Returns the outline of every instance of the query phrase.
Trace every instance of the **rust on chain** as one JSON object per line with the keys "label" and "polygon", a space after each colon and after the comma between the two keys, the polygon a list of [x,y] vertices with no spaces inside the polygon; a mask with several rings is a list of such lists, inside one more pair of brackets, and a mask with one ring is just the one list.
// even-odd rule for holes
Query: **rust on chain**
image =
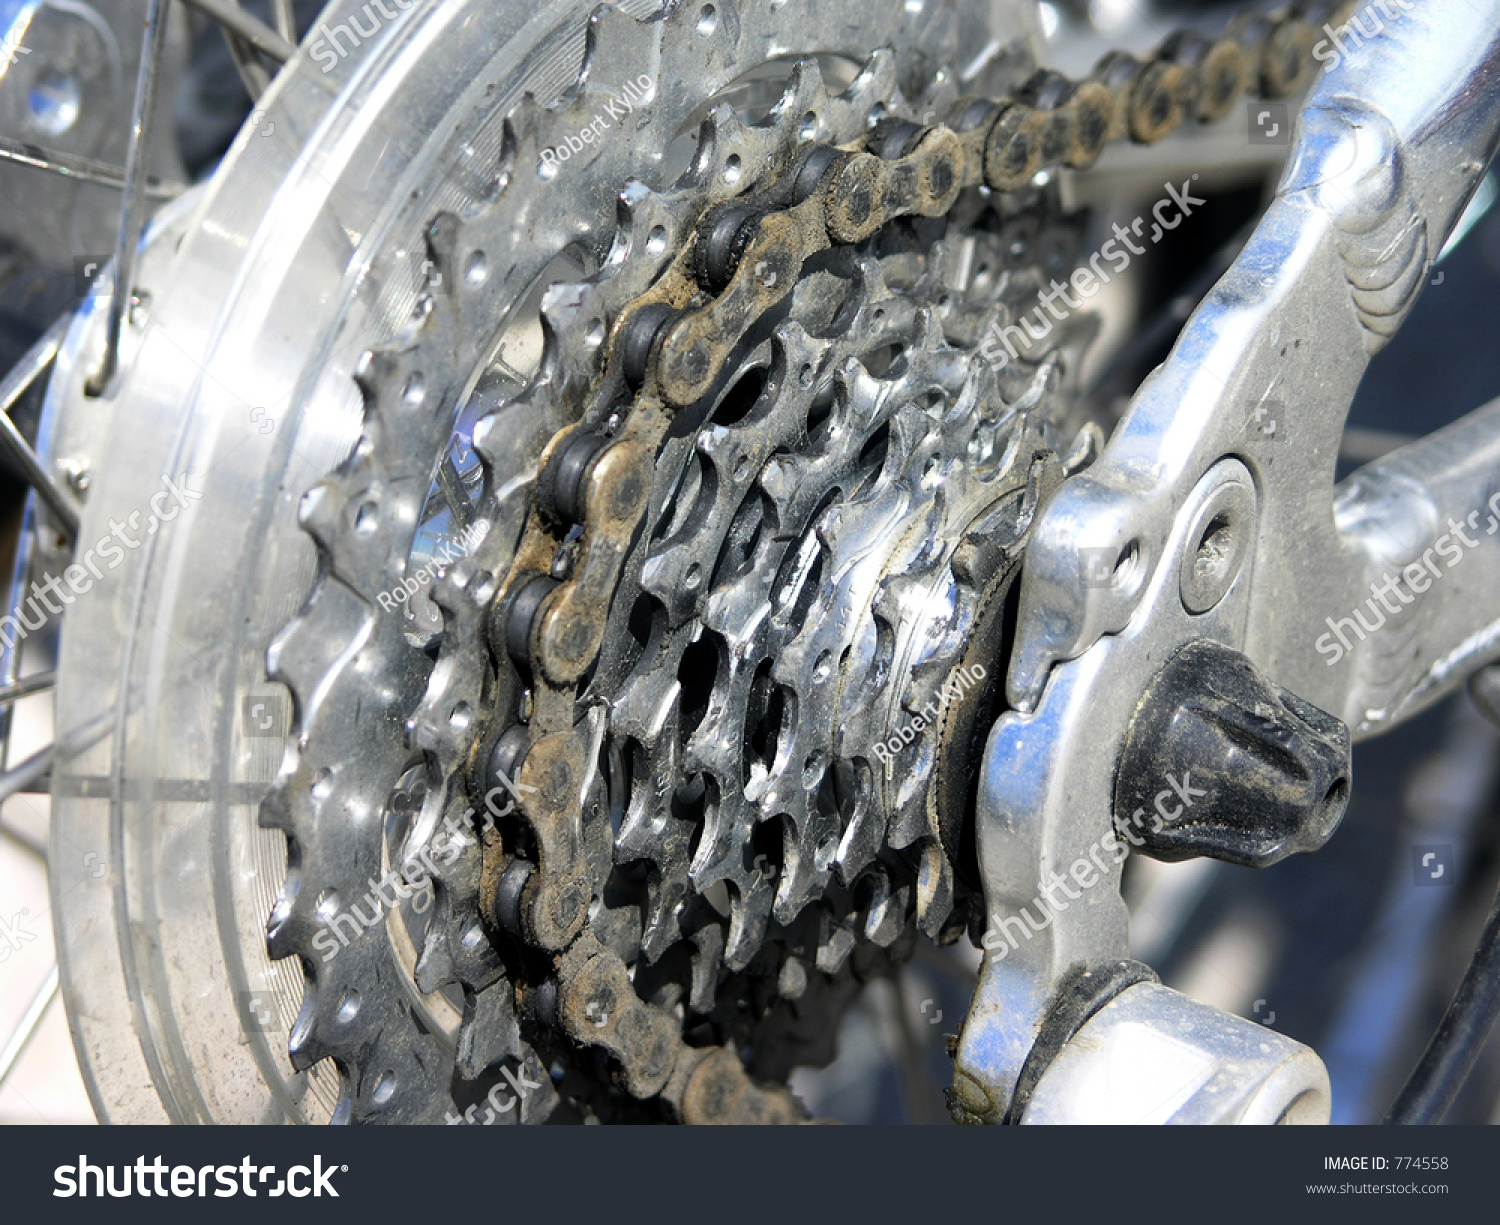
{"label": "rust on chain", "polygon": [[562,949],[581,930],[593,892],[592,883],[581,875],[583,836],[579,792],[585,766],[581,752],[581,737],[570,730],[546,734],[530,745],[519,770],[518,789],[525,799],[525,809],[537,841],[539,864],[522,894],[522,909],[530,939],[544,950]]}
{"label": "rust on chain", "polygon": [[533,634],[533,660],[548,682],[561,689],[576,684],[595,659],[603,638],[606,611],[649,498],[654,450],[649,450],[638,440],[626,438],[610,446],[592,464],[585,482],[584,537],[570,581],[560,586],[546,599]]}
{"label": "rust on chain", "polygon": [[566,986],[559,997],[559,1018],[565,1032],[580,1045],[601,1047],[619,1064],[618,1082],[630,1095],[642,1099],[658,1096],[669,1080],[681,1049],[685,1048],[675,1016],[643,1003],[636,994],[622,960],[591,938],[580,941],[580,949],[566,957]]}
{"label": "rust on chain", "polygon": [[786,213],[776,213],[761,217],[739,260],[734,276],[721,295],[708,305],[679,319],[667,334],[655,364],[655,376],[663,399],[679,409],[699,401],[712,389],[727,358],[755,318],[767,312],[790,293],[805,259],[828,246],[827,237],[804,222],[817,207],[816,198]]}
{"label": "rust on chain", "polygon": [[680,1116],[683,1122],[692,1125],[755,1124],[787,1124],[805,1121],[806,1115],[798,1100],[784,1086],[759,1084],[749,1077],[733,1052],[721,1047],[712,1049],[697,1062],[684,1084],[680,1101]]}

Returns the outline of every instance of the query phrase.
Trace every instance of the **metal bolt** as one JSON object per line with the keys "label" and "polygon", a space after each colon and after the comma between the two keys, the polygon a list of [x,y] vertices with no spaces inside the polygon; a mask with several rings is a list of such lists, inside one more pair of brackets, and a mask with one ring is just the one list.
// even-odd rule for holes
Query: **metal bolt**
{"label": "metal bolt", "polygon": [[1190,526],[1179,575],[1180,596],[1184,607],[1191,614],[1198,615],[1209,611],[1222,601],[1242,569],[1249,550],[1254,524],[1254,495],[1248,486],[1233,479],[1220,486],[1201,505]]}

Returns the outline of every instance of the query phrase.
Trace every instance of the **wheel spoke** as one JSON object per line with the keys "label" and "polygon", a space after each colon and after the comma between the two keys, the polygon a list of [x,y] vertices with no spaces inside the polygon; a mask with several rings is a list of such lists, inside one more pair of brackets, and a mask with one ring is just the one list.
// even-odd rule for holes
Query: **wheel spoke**
{"label": "wheel spoke", "polygon": [[50,770],[55,754],[56,744],[45,747],[18,765],[0,773],[0,803],[26,790]]}
{"label": "wheel spoke", "polygon": [[38,1028],[48,1008],[59,992],[59,973],[58,966],[54,963],[42,985],[28,1007],[17,1027],[12,1033],[0,1055],[0,1086],[3,1084]]}
{"label": "wheel spoke", "polygon": [[243,39],[257,50],[280,64],[290,59],[296,50],[295,45],[228,0],[182,0],[188,5]]}
{"label": "wheel spoke", "polygon": [[89,395],[100,395],[116,373],[121,330],[131,301],[136,254],[145,221],[144,187],[160,71],[166,41],[169,0],[149,0],[140,65],[137,80],[119,229],[115,253],[114,283],[108,315],[104,354],[100,368],[84,388]]}
{"label": "wheel spoke", "polygon": [[253,105],[257,103],[270,82],[270,76],[260,59],[254,47],[225,27],[222,32],[234,63]]}
{"label": "wheel spoke", "polygon": [[41,672],[0,687],[0,706],[6,705],[22,698],[51,689],[55,686],[56,673],[52,671]]}
{"label": "wheel spoke", "polygon": [[17,828],[0,820],[0,836],[8,838],[46,864],[46,849],[43,843]]}
{"label": "wheel spoke", "polygon": [[[27,143],[0,136],[0,159],[26,165],[62,176],[81,180],[120,190],[125,186],[125,168],[105,162]],[[185,184],[148,175],[144,191],[148,198],[160,200],[173,199],[187,189]]]}
{"label": "wheel spoke", "polygon": [[58,320],[21,360],[0,382],[0,445],[22,471],[25,478],[36,490],[70,538],[76,538],[81,510],[70,492],[56,482],[44,463],[17,429],[9,414],[21,397],[52,365],[70,320],[65,317]]}
{"label": "wheel spoke", "polygon": [[48,773],[57,761],[65,762],[90,748],[106,735],[112,726],[115,715],[114,708],[109,708],[101,712],[77,730],[62,739],[41,749],[18,765],[0,773],[0,803],[19,793],[27,791]]}
{"label": "wheel spoke", "polygon": [[297,44],[299,40],[293,6],[293,0],[270,0],[274,22],[278,33],[291,44]]}
{"label": "wheel spoke", "polygon": [[[234,32],[228,25],[221,25],[221,31],[239,74],[253,104],[257,103],[270,81],[271,75],[259,57],[256,48],[243,36]],[[243,12],[238,0],[225,0],[236,11]]]}

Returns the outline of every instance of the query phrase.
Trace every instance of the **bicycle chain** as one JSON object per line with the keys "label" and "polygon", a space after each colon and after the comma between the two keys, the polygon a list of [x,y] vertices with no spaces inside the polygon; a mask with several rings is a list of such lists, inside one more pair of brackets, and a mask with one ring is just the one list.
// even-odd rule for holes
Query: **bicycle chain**
{"label": "bicycle chain", "polygon": [[[558,1017],[575,1042],[605,1048],[621,1066],[621,1083],[634,1097],[664,1096],[685,1121],[795,1118],[799,1109],[786,1090],[752,1083],[730,1050],[685,1046],[674,1018],[636,998],[620,958],[583,930],[592,889],[584,862],[580,790],[589,750],[587,729],[573,725],[577,685],[596,660],[622,564],[645,511],[654,460],[677,411],[697,402],[717,383],[727,359],[753,322],[789,294],[806,260],[831,247],[858,244],[900,217],[946,215],[966,187],[1012,192],[1057,166],[1088,169],[1111,142],[1156,143],[1191,118],[1206,123],[1223,118],[1249,87],[1272,99],[1297,93],[1311,78],[1317,26],[1341,21],[1355,5],[1343,2],[1294,5],[1277,15],[1240,15],[1217,40],[1192,30],[1175,32],[1146,60],[1113,51],[1081,82],[1041,70],[1013,98],[961,100],[945,124],[879,123],[868,137],[849,146],[804,145],[779,181],[758,195],[712,209],[664,276],[611,324],[602,375],[581,422],[557,434],[542,456],[542,494],[494,604],[489,629],[493,650],[530,670],[535,690],[523,743],[513,733],[472,764],[487,790],[507,765],[525,797],[519,804],[540,852],[519,897],[520,928],[529,944],[557,955]],[[507,862],[497,844],[486,858],[486,893],[498,892]],[[636,391],[624,410],[611,402],[621,382]],[[559,578],[554,564],[567,544],[570,571]],[[606,415],[616,419],[608,434],[598,424]]]}

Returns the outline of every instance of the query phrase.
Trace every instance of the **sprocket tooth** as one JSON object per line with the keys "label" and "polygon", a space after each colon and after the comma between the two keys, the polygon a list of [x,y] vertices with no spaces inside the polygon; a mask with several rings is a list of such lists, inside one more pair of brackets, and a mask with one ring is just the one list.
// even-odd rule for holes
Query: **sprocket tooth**
{"label": "sprocket tooth", "polygon": [[[551,418],[551,405],[540,398],[539,394],[547,389],[533,386],[504,401],[475,422],[471,439],[473,450],[488,472],[493,472],[509,459],[515,449],[527,447],[532,441],[536,452],[555,434],[554,426],[562,424]],[[522,422],[526,433],[519,436]]]}
{"label": "sprocket tooth", "polygon": [[819,910],[819,940],[815,958],[815,967],[825,975],[836,975],[844,965],[855,946],[855,935],[848,923],[835,920],[826,910]]}
{"label": "sprocket tooth", "polygon": [[299,505],[299,521],[304,530],[326,549],[336,543],[339,534],[342,505],[340,501],[341,483],[333,478],[324,478],[304,494]]}
{"label": "sprocket tooth", "polygon": [[935,748],[928,740],[920,738],[914,742],[909,762],[910,772],[900,781],[893,805],[898,809],[888,827],[887,842],[892,849],[903,850],[929,833],[929,818],[924,806],[912,802],[916,794],[925,784],[925,779],[930,773],[935,756]]}
{"label": "sprocket tooth", "polygon": [[853,777],[855,798],[851,815],[843,834],[834,860],[835,876],[847,887],[853,884],[861,872],[874,860],[885,840],[885,817],[882,809],[872,802],[873,784],[870,764],[860,758],[843,766]]}
{"label": "sprocket tooth", "polygon": [[[500,140],[492,155],[470,143],[464,144],[459,151],[459,160],[452,170],[453,181],[460,186],[476,207],[490,205],[504,192],[514,176],[516,148],[514,139],[508,125],[502,125]],[[419,278],[425,279],[425,270],[417,270]]]}
{"label": "sprocket tooth", "polygon": [[513,990],[509,982],[502,981],[481,990],[466,990],[464,994],[464,1015],[459,1032],[456,1069],[464,1079],[472,1081],[508,1058],[520,1058],[522,1046]]}
{"label": "sprocket tooth", "polygon": [[953,678],[958,666],[958,661],[946,652],[925,660],[913,670],[911,682],[903,698],[903,708],[916,714],[930,708],[940,712],[946,707],[945,689]]}
{"label": "sprocket tooth", "polygon": [[503,963],[485,935],[480,918],[483,851],[476,835],[460,851],[453,863],[443,862],[443,855],[424,860],[433,864],[436,895],[433,920],[429,923],[422,952],[414,969],[418,988],[428,994],[457,981],[475,990],[484,990],[504,975]]}
{"label": "sprocket tooth", "polygon": [[[689,774],[708,773],[720,781],[727,790],[738,794],[741,790],[739,783],[741,774],[740,749],[733,741],[727,726],[728,720],[726,707],[735,709],[725,702],[716,709],[712,704],[701,725],[689,738],[684,755],[684,767]],[[748,689],[748,680],[745,685],[735,687]],[[720,722],[709,723],[717,718]]]}
{"label": "sprocket tooth", "polygon": [[912,606],[924,597],[928,583],[928,576],[903,573],[886,577],[880,582],[872,608],[873,613],[891,626],[899,626],[909,619]]}
{"label": "sprocket tooth", "polygon": [[[742,643],[731,642],[727,658],[720,659],[719,678],[707,711],[685,746],[684,767],[689,774],[709,773],[719,780],[727,793],[742,795],[743,747],[735,731],[739,721],[735,716],[746,707],[754,680],[756,651],[751,648],[758,626],[737,632],[744,634]],[[724,626],[729,634],[737,631]]]}
{"label": "sprocket tooth", "polygon": [[[538,309],[543,328],[546,376],[554,386],[550,393],[560,399],[578,396],[585,392],[598,373],[604,348],[602,339],[607,320],[596,317],[595,296],[588,292],[588,286],[577,283],[560,283],[549,286],[544,292]],[[596,326],[602,342],[596,346],[575,346],[562,343],[561,338],[583,331],[591,335]]]}
{"label": "sprocket tooth", "polygon": [[861,887],[871,891],[861,911],[864,934],[871,942],[882,948],[889,948],[899,936],[905,925],[905,895],[894,893],[889,875],[883,867],[876,865],[861,882]]}
{"label": "sprocket tooth", "polygon": [[877,105],[901,105],[897,82],[899,69],[897,58],[891,49],[883,47],[875,50],[838,100],[856,114],[869,116]]}
{"label": "sprocket tooth", "polygon": [[692,823],[675,815],[664,804],[659,823],[651,829],[655,836],[648,842],[643,840],[641,856],[653,865],[642,922],[641,951],[648,963],[653,963],[682,937],[682,916],[693,894],[688,852],[694,827]]}
{"label": "sprocket tooth", "polygon": [[784,832],[783,868],[773,908],[773,916],[782,926],[790,925],[801,911],[823,892],[831,876],[830,866],[835,853],[840,832],[837,816],[815,810],[805,813],[800,823],[792,822]]}
{"label": "sprocket tooth", "polygon": [[689,775],[702,775],[705,787],[703,832],[690,868],[691,878],[699,890],[727,875],[731,858],[738,849],[737,832],[751,810],[744,799],[743,788],[739,785],[740,767],[738,760],[730,760],[726,749],[723,759],[716,755],[709,757],[693,752],[691,741],[683,763]]}
{"label": "sprocket tooth", "polygon": [[805,994],[808,984],[807,968],[801,960],[794,956],[789,956],[782,964],[777,976],[777,995],[784,999],[793,1000],[800,999]]}
{"label": "sprocket tooth", "polygon": [[694,946],[691,962],[691,983],[688,1004],[691,1011],[707,1016],[714,1010],[719,973],[724,961],[725,945],[725,932],[721,923],[705,923],[692,933],[691,939]]}
{"label": "sprocket tooth", "polygon": [[318,999],[319,991],[316,977],[310,977],[305,983],[303,1000],[297,1017],[293,1023],[288,1042],[288,1054],[293,1070],[304,1072],[323,1059],[333,1056],[333,1048],[324,1042],[319,1032],[318,1019],[319,1004]]}
{"label": "sprocket tooth", "polygon": [[674,629],[691,625],[695,603],[694,593],[686,588],[682,580],[685,572],[691,564],[702,564],[696,561],[697,549],[685,544],[675,558],[653,556],[642,566],[641,589],[658,601],[666,610],[670,623]]}
{"label": "sprocket tooth", "polygon": [[759,789],[753,784],[747,787],[747,798],[753,804],[758,820],[781,818],[789,819],[795,827],[800,828],[807,818],[810,810],[808,797],[800,782],[800,775],[807,767],[800,764],[793,766],[793,760],[802,761],[797,755],[799,745],[795,734],[786,752],[786,761],[775,766],[772,772],[759,780]]}
{"label": "sprocket tooth", "polygon": [[724,639],[729,649],[731,661],[737,660],[753,649],[764,626],[764,617],[752,603],[748,614],[738,612],[739,606],[748,602],[746,598],[756,593],[752,575],[743,575],[712,592],[705,603],[699,619],[704,628],[712,630]]}
{"label": "sprocket tooth", "polygon": [[456,294],[461,272],[459,266],[460,232],[464,224],[458,216],[450,212],[441,212],[436,215],[424,230],[424,241],[431,270],[427,280],[428,294],[440,293],[450,299]]}
{"label": "sprocket tooth", "polygon": [[680,919],[682,909],[692,895],[692,884],[685,867],[678,865],[662,866],[658,859],[652,858],[659,870],[648,887],[640,949],[647,964],[653,964],[682,938]]}
{"label": "sprocket tooth", "polygon": [[1013,533],[994,531],[983,533],[972,533],[965,536],[955,551],[952,564],[955,577],[962,583],[972,588],[979,588],[1014,557],[1017,543]]}
{"label": "sprocket tooth", "polygon": [[628,863],[652,857],[657,852],[664,822],[672,819],[667,802],[670,797],[656,797],[654,801],[632,802],[616,838],[615,853],[616,863]]}
{"label": "sprocket tooth", "polygon": [[[292,788],[295,784],[305,796],[308,786],[308,780],[295,781],[295,776],[288,776],[275,781],[262,799],[258,809],[258,824],[263,828],[277,830],[294,839],[298,832],[298,820],[297,803],[293,800]],[[289,854],[290,866],[295,866],[296,854]]]}
{"label": "sprocket tooth", "polygon": [[936,938],[946,923],[953,910],[954,886],[952,869],[947,855],[937,839],[932,839],[923,846],[918,884],[917,905],[919,927],[928,937]]}
{"label": "sprocket tooth", "polygon": [[[527,91],[506,116],[504,123],[508,138],[517,148],[519,158],[529,147],[534,150],[536,145],[536,134],[543,108],[533,93]],[[535,164],[534,156],[530,162],[521,164]]]}
{"label": "sprocket tooth", "polygon": [[798,477],[798,464],[793,456],[776,456],[767,461],[763,467],[759,477],[759,483],[768,496],[779,505],[788,500],[796,486]]}
{"label": "sprocket tooth", "polygon": [[446,684],[446,675],[456,669],[481,670],[488,650],[484,622],[486,612],[482,598],[486,590],[488,572],[473,556],[456,561],[432,588],[432,598],[443,614],[443,631],[439,659],[421,703],[408,722],[408,733],[413,746],[434,756],[439,772],[444,778],[452,778],[467,759],[478,732],[467,695],[453,695]]}
{"label": "sprocket tooth", "polygon": [[[673,795],[667,790],[654,786],[633,788],[628,806],[615,841],[615,858],[617,863],[626,863],[651,857],[661,841],[677,841],[670,835],[674,827],[668,822],[681,822],[672,812]],[[679,777],[679,742],[680,712],[674,700],[664,707],[659,728],[631,722],[615,723],[616,729],[633,738],[640,747],[644,765],[640,776],[646,780]]]}
{"label": "sprocket tooth", "polygon": [[914,104],[919,113],[930,115],[940,115],[951,114],[963,93],[961,77],[945,68],[940,68],[928,86]]}
{"label": "sprocket tooth", "polygon": [[673,678],[669,687],[652,691],[649,672],[637,671],[627,680],[612,705],[610,717],[611,730],[644,745],[665,747],[670,737],[675,762],[675,743],[680,734],[680,718],[677,705],[681,685],[676,677],[684,652],[693,640],[689,635],[667,632],[657,646],[654,670],[667,672]]}
{"label": "sprocket tooth", "polygon": [[458,981],[459,977],[447,936],[445,920],[452,908],[440,897],[433,905],[434,916],[424,937],[423,946],[414,968],[414,980],[422,994],[429,994]]}
{"label": "sprocket tooth", "polygon": [[1062,358],[1058,352],[1048,354],[1039,361],[1034,370],[1023,376],[1018,371],[1015,376],[1019,386],[1019,393],[1009,400],[1018,413],[1032,413],[1054,394],[1061,380]]}
{"label": "sprocket tooth", "polygon": [[696,184],[701,187],[722,179],[731,158],[737,159],[741,177],[747,177],[746,169],[762,170],[770,152],[765,139],[771,134],[746,127],[731,105],[720,103],[711,109],[700,124],[697,147],[691,171]]}
{"label": "sprocket tooth", "polygon": [[[654,18],[638,18],[614,4],[600,4],[590,13],[585,30],[585,50],[573,90],[581,96],[595,100],[619,96],[625,87],[641,75],[641,65],[654,66],[658,59],[662,32],[660,22]],[[633,71],[637,76],[625,78],[626,71]],[[647,73],[653,82],[657,75]]]}
{"label": "sprocket tooth", "polygon": [[633,178],[622,188],[617,199],[618,223],[614,242],[602,272],[603,279],[591,288],[612,292],[621,278],[628,281],[633,291],[636,285],[653,283],[672,262],[672,257],[695,233],[694,225],[679,210],[672,208],[664,194]]}
{"label": "sprocket tooth", "polygon": [[[662,33],[659,48],[659,62],[669,64],[685,63],[694,65],[696,74],[707,79],[717,78],[726,72],[733,73],[740,36],[740,21],[735,0],[714,4],[713,27],[708,37],[700,33],[701,7],[695,4],[678,2],[665,9],[660,19]],[[673,89],[688,97],[695,96],[693,82],[676,78],[660,82],[662,90]]]}
{"label": "sprocket tooth", "polygon": [[349,1076],[351,1085],[350,1123],[413,1124],[441,1123],[446,1103],[437,1097],[399,1093],[398,1089],[404,1079],[420,1077],[424,1064],[429,1071],[441,1068],[444,1081],[452,1076],[452,1055],[444,1057],[435,1039],[430,1036],[420,1044],[402,1044],[399,1026],[390,1025],[377,1032],[372,1049],[360,1053],[369,1055],[369,1062],[356,1068],[351,1065]]}
{"label": "sprocket tooth", "polygon": [[[400,377],[404,363],[409,354],[397,349],[383,348],[368,349],[362,353],[353,372],[353,381],[363,397],[366,408],[380,397],[384,389]],[[325,483],[318,482],[315,488]]]}
{"label": "sprocket tooth", "polygon": [[842,554],[844,542],[864,525],[857,509],[850,502],[832,504],[818,519],[814,525],[816,534],[825,551],[831,554]]}
{"label": "sprocket tooth", "polygon": [[819,115],[829,106],[831,99],[827,91],[818,60],[813,57],[806,57],[793,64],[780,98],[771,108],[770,116],[778,128],[787,120],[795,117],[800,131],[802,117],[810,114]]}
{"label": "sprocket tooth", "polygon": [[724,963],[732,972],[744,971],[760,950],[769,924],[774,898],[774,889],[758,871],[740,872],[730,879],[730,926],[724,954]]}
{"label": "sprocket tooth", "polygon": [[293,955],[309,945],[317,929],[310,914],[296,906],[295,901],[301,888],[300,870],[290,871],[278,892],[277,898],[268,917],[266,931],[267,953],[272,960],[280,960]]}

